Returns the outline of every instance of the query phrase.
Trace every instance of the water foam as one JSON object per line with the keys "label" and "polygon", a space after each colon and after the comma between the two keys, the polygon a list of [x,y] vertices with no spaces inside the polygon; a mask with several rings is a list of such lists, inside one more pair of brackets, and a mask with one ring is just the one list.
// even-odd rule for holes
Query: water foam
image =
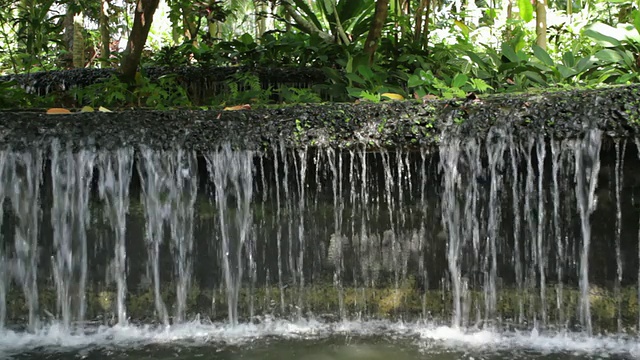
{"label": "water foam", "polygon": [[71,352],[86,349],[115,348],[127,350],[149,345],[164,345],[168,344],[185,346],[224,345],[240,345],[264,339],[294,339],[311,340],[339,336],[384,336],[394,339],[409,339],[421,348],[429,351],[448,350],[475,352],[531,351],[542,354],[559,353],[602,356],[619,355],[640,358],[640,344],[635,338],[622,336],[591,336],[575,333],[540,333],[536,331],[510,332],[464,329],[421,323],[410,323],[379,321],[348,321],[332,323],[313,320],[288,321],[268,318],[257,324],[244,323],[233,326],[227,323],[211,323],[199,320],[177,325],[167,326],[133,325],[108,327],[102,326],[87,330],[82,334],[71,334],[60,325],[54,324],[33,333],[5,330],[0,333],[0,358],[33,351],[44,352]]}

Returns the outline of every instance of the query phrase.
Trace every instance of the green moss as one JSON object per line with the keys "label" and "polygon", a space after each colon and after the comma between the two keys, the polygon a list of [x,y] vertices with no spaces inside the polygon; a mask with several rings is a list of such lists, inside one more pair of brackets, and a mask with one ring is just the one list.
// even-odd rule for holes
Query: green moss
{"label": "green moss", "polygon": [[[296,286],[289,286],[283,289],[276,287],[259,287],[252,290],[245,287],[239,291],[238,312],[246,316],[253,310],[254,315],[271,314],[275,316],[285,316],[298,313],[321,315],[330,314],[335,317],[342,313],[348,316],[362,315],[366,317],[412,320],[424,316],[445,321],[451,318],[453,300],[451,292],[439,290],[422,290],[411,277],[397,286],[361,287],[345,287],[339,290],[329,279],[301,289]],[[539,321],[542,307],[539,290],[532,292],[509,288],[497,292],[496,311],[504,321],[511,322],[519,318],[521,308],[530,324],[533,319],[532,309]],[[222,289],[203,289],[195,285],[190,288],[187,297],[187,313],[193,315],[197,314],[215,320],[227,319],[228,306],[226,292]],[[552,323],[563,321],[576,325],[580,294],[579,289],[567,288],[560,293],[557,288],[550,286],[545,291],[547,322]],[[592,319],[595,331],[617,331],[618,304],[612,292],[601,288],[593,287],[590,295]],[[154,294],[152,288],[129,292],[126,299],[127,311],[134,321],[148,321],[156,318]],[[115,293],[114,289],[87,289],[87,318],[115,317]],[[630,287],[621,290],[619,305],[623,327],[634,330],[638,317],[637,287]],[[15,322],[23,322],[29,312],[21,291],[11,291],[7,298],[9,320]],[[462,300],[470,319],[484,316],[484,292],[470,289]],[[55,289],[42,287],[39,291],[40,316],[45,318],[57,312]],[[175,284],[167,283],[162,286],[161,295],[170,314],[175,313]],[[284,313],[282,309],[281,298],[284,298]]]}

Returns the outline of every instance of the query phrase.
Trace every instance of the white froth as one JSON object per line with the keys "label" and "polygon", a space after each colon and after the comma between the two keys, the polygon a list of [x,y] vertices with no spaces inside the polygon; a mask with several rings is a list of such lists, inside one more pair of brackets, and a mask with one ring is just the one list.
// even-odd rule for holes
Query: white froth
{"label": "white froth", "polygon": [[100,327],[84,334],[70,334],[57,325],[52,325],[33,333],[18,332],[9,330],[0,330],[0,357],[8,356],[31,351],[69,351],[105,347],[127,348],[152,344],[178,343],[199,345],[220,343],[236,345],[268,337],[287,339],[310,339],[327,337],[332,335],[375,336],[383,335],[409,338],[431,349],[438,348],[456,350],[489,351],[529,350],[542,353],[572,353],[601,356],[619,354],[640,358],[640,344],[636,338],[620,336],[605,336],[589,337],[575,333],[540,334],[536,331],[524,332],[501,332],[486,330],[470,330],[416,323],[394,323],[381,321],[326,323],[313,320],[292,322],[283,320],[267,319],[259,324],[243,324],[232,326],[222,323],[209,323],[198,321],[162,328],[147,326],[126,326]]}

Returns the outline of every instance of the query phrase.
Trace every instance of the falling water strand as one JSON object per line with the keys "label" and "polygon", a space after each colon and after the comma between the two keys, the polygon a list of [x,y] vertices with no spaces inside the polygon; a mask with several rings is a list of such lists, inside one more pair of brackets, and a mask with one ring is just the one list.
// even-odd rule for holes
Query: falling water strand
{"label": "falling water strand", "polygon": [[465,141],[464,150],[468,165],[469,179],[466,183],[465,197],[466,201],[465,212],[465,222],[467,234],[465,234],[465,238],[472,238],[473,250],[475,259],[479,259],[481,246],[480,241],[480,223],[478,217],[478,212],[479,206],[478,202],[480,198],[480,190],[478,184],[482,177],[482,167],[480,146],[477,139]]}
{"label": "falling water strand", "polygon": [[[331,148],[326,150],[326,155],[332,175],[334,222],[334,230],[331,236],[327,257],[329,261],[334,264],[334,285],[338,293],[339,315],[341,320],[345,320],[343,288],[342,281],[343,251],[343,237],[341,232],[342,226],[342,208],[344,205],[342,200],[341,187],[338,185],[341,180],[341,163],[336,168],[336,152]],[[340,160],[343,155],[339,154]]]}
{"label": "falling water strand", "polygon": [[169,326],[169,316],[164,301],[161,296],[160,281],[160,247],[164,238],[164,222],[169,211],[168,199],[162,195],[167,193],[167,178],[174,176],[167,161],[172,154],[167,151],[155,151],[145,146],[141,146],[139,155],[138,168],[141,184],[141,201],[143,205],[146,220],[145,225],[146,234],[145,238],[148,251],[148,261],[151,268],[154,294],[154,303],[157,315],[164,326]]}
{"label": "falling water strand", "polygon": [[[396,186],[397,192],[395,204],[401,205],[399,206],[394,206],[393,212],[397,212],[395,229],[398,233],[406,228],[408,213],[410,214],[412,207],[401,206],[405,202],[404,191],[411,193],[411,187],[410,176],[411,170],[408,164],[404,163],[403,149],[398,149],[396,152],[397,175]],[[408,265],[408,258],[412,248],[418,244],[417,232],[414,230],[405,235],[408,236],[397,243],[399,258],[396,256],[396,268],[399,268],[399,272],[396,276],[400,278],[396,286],[396,301],[403,300],[399,295],[401,290],[398,286],[405,286],[405,280],[407,279]],[[397,238],[403,235],[396,235]],[[397,306],[401,305],[398,302]]]}
{"label": "falling water strand", "polygon": [[273,148],[273,158],[275,178],[274,181],[276,185],[276,216],[275,221],[277,224],[277,232],[276,236],[277,246],[278,285],[279,289],[280,305],[280,312],[284,314],[285,308],[283,276],[282,241],[282,229],[281,212],[282,207],[281,202],[279,172],[279,166],[278,153],[275,146]]}
{"label": "falling water strand", "polygon": [[16,217],[15,234],[15,276],[23,291],[28,309],[29,316],[28,323],[28,330],[35,331],[39,326],[39,319],[38,312],[39,308],[37,279],[39,226],[41,217],[40,204],[40,187],[42,182],[43,166],[43,150],[38,150],[11,153],[8,160],[7,168],[8,184],[13,187],[10,193],[10,197],[13,211]]}
{"label": "falling water strand", "polygon": [[53,204],[51,212],[51,222],[53,230],[53,240],[56,256],[52,256],[53,268],[53,276],[56,286],[58,315],[65,330],[70,330],[72,321],[83,322],[86,305],[85,292],[87,272],[87,239],[86,230],[89,220],[89,206],[88,201],[95,156],[94,152],[90,150],[81,150],[75,153],[68,147],[62,150],[58,143],[54,142],[51,149],[51,165]]}
{"label": "falling water strand", "polygon": [[105,204],[107,217],[114,231],[115,239],[113,266],[117,290],[116,309],[118,324],[125,326],[127,322],[126,303],[127,286],[126,257],[126,217],[129,207],[129,187],[132,174],[133,158],[133,148],[125,147],[112,152],[101,152],[98,157],[99,179],[99,193]]}
{"label": "falling water strand", "polygon": [[527,297],[529,297],[529,301],[528,318],[535,318],[536,311],[535,304],[535,298],[536,278],[535,274],[537,270],[535,266],[537,260],[536,229],[537,231],[534,207],[534,203],[537,193],[535,187],[535,174],[532,161],[532,153],[535,142],[535,139],[531,138],[523,146],[523,152],[526,158],[527,172],[525,187],[524,218],[526,225],[525,239],[523,244],[525,259],[528,257],[533,260],[528,263],[528,268],[524,275],[524,283],[527,288]]}
{"label": "falling water strand", "polygon": [[[0,236],[0,332],[6,327],[7,301],[7,289],[9,285],[9,279],[8,256],[5,252],[4,246],[5,242]],[[2,150],[0,153],[0,229],[4,218],[4,209],[5,191],[8,186],[5,182],[5,170],[8,154],[8,150]]]}
{"label": "falling water strand", "polygon": [[185,320],[187,301],[187,295],[190,287],[192,270],[195,205],[198,189],[198,179],[197,160],[195,152],[188,152],[181,150],[177,150],[174,156],[169,157],[172,172],[168,177],[170,191],[168,192],[170,210],[168,214],[169,227],[171,234],[171,245],[174,261],[174,271],[177,278],[176,285],[176,305],[175,322],[181,322]]}
{"label": "falling water strand", "polygon": [[563,290],[563,268],[565,255],[564,254],[565,250],[562,236],[560,206],[560,191],[558,179],[558,175],[562,153],[557,141],[551,141],[552,176],[553,229],[553,233],[556,249],[556,272],[557,276],[556,293],[556,309],[558,313],[557,320],[557,324],[563,324],[565,315],[563,309],[564,303]]}
{"label": "falling water strand", "polygon": [[451,138],[446,141],[441,141],[440,149],[440,168],[443,174],[442,212],[443,226],[448,238],[447,245],[447,258],[448,266],[453,292],[452,296],[453,302],[452,327],[461,327],[461,315],[462,311],[461,302],[461,282],[460,259],[461,246],[462,238],[460,233],[461,209],[457,198],[459,189],[461,185],[461,177],[458,167],[458,161],[460,157],[460,140],[456,138]]}
{"label": "falling water strand", "polygon": [[[638,235],[637,239],[638,245],[638,273],[637,280],[638,278],[637,291],[637,300],[640,305],[640,219],[639,217],[638,231]],[[640,159],[640,139],[636,138],[635,141],[639,159]],[[640,309],[638,312],[637,326],[636,330],[640,332]]]}
{"label": "falling water strand", "polygon": [[300,277],[299,282],[299,289],[297,307],[298,305],[298,315],[300,318],[304,306],[303,301],[304,291],[305,287],[304,266],[305,236],[304,232],[305,230],[305,195],[307,160],[307,150],[306,147],[298,151],[300,162],[298,180],[299,192],[298,217],[299,215],[298,224],[298,234],[299,250],[297,266],[298,265],[297,271]]}
{"label": "falling water strand", "polygon": [[[421,198],[420,203],[423,214],[426,218],[428,214],[429,208],[427,201],[426,191],[427,181],[427,165],[426,167],[427,151],[425,148],[421,148],[421,170],[420,174],[421,192]],[[428,315],[427,304],[427,290],[429,287],[429,280],[427,267],[425,263],[427,261],[423,255],[419,261],[419,274],[422,278],[425,289],[422,294],[422,314],[423,320],[426,320]],[[424,221],[421,225],[421,232],[419,249],[420,253],[424,253],[426,249],[427,240],[428,241],[424,235],[426,232]]]}
{"label": "falling water strand", "polygon": [[363,297],[366,297],[366,293],[367,289],[374,289],[375,277],[372,270],[373,264],[371,260],[368,244],[370,240],[369,233],[369,225],[371,217],[369,199],[370,192],[368,186],[368,177],[367,154],[364,148],[359,151],[360,175],[360,189],[359,193],[360,215],[362,220],[360,221],[359,240],[360,254],[362,254],[364,258],[359,260],[363,275],[363,290],[362,288]]}
{"label": "falling water strand", "polygon": [[615,142],[616,160],[615,167],[615,188],[616,210],[615,235],[616,270],[616,278],[614,288],[617,310],[617,328],[618,332],[622,332],[622,312],[621,285],[623,273],[623,268],[621,250],[621,233],[622,221],[621,198],[621,191],[623,184],[624,156],[626,149],[626,140],[622,140],[622,146],[620,143],[620,139],[616,139]]}
{"label": "falling water strand", "polygon": [[497,296],[497,245],[501,214],[498,193],[502,183],[501,175],[503,164],[503,160],[506,144],[505,134],[497,128],[493,128],[488,137],[487,142],[487,149],[488,161],[490,168],[490,185],[489,206],[488,233],[487,238],[488,242],[487,249],[488,267],[487,274],[488,284],[485,284],[485,320],[489,320],[490,324],[496,318]]}
{"label": "falling water strand", "polygon": [[600,154],[602,131],[595,129],[590,129],[581,140],[577,141],[575,150],[576,198],[581,221],[582,247],[580,257],[580,272],[579,276],[580,294],[580,321],[586,332],[589,336],[592,332],[592,324],[591,320],[589,274],[589,254],[591,235],[590,215],[595,211],[596,203],[595,194],[600,166]]}
{"label": "falling water strand", "polygon": [[385,188],[384,195],[385,203],[387,206],[387,214],[389,218],[390,229],[383,234],[383,244],[391,244],[391,267],[394,273],[394,287],[393,306],[397,308],[397,296],[399,285],[398,263],[399,247],[397,239],[396,229],[394,217],[394,205],[395,201],[393,191],[395,184],[390,163],[390,155],[385,149],[381,153],[383,165],[384,177],[384,184]]}
{"label": "falling water strand", "polygon": [[[461,217],[462,235],[462,239],[472,239],[474,261],[472,265],[471,271],[478,271],[481,245],[480,243],[481,233],[481,224],[480,220],[482,207],[480,202],[480,182],[483,181],[483,170],[481,158],[481,147],[478,139],[465,139],[464,152],[468,169],[466,169],[467,177],[465,182],[464,203],[463,217]],[[461,285],[467,299],[466,304],[468,304],[463,311],[467,316],[461,318],[463,325],[467,325],[472,304],[472,299],[468,288],[470,280],[469,277],[461,278]],[[476,323],[481,321],[482,311],[476,311]]]}
{"label": "falling water strand", "polygon": [[538,167],[538,187],[537,191],[538,199],[537,211],[536,248],[538,271],[538,275],[540,283],[540,302],[541,306],[540,313],[540,320],[542,325],[546,325],[547,315],[546,288],[546,259],[547,255],[544,249],[544,233],[545,217],[544,196],[545,196],[543,184],[544,176],[544,164],[546,156],[546,150],[544,137],[540,136],[537,141],[536,152]]}
{"label": "falling water strand", "polygon": [[511,189],[513,217],[513,237],[514,245],[513,260],[515,271],[516,284],[518,296],[518,316],[517,321],[520,325],[524,320],[523,286],[523,272],[521,254],[521,232],[520,225],[521,227],[520,195],[520,187],[518,165],[518,149],[513,140],[513,136],[511,136],[509,147],[510,161],[512,173],[512,184]]}
{"label": "falling water strand", "polygon": [[290,277],[294,286],[298,284],[297,270],[295,266],[293,241],[294,237],[293,224],[294,226],[294,206],[295,208],[293,192],[289,191],[289,163],[287,155],[287,151],[285,143],[281,142],[279,147],[284,175],[282,180],[283,190],[283,200],[285,201],[286,207],[285,211],[286,215],[286,219],[278,219],[279,223],[284,221],[287,225],[287,240],[288,238],[287,267],[288,273],[292,275]]}
{"label": "falling water strand", "polygon": [[[251,202],[253,195],[253,153],[249,151],[233,151],[229,144],[225,144],[222,149],[205,155],[210,177],[215,186],[215,202],[220,226],[222,241],[222,262],[224,266],[224,278],[227,290],[228,316],[230,324],[237,324],[239,319],[238,310],[238,298],[242,280],[243,268],[242,258],[243,248],[250,235],[252,220]],[[234,206],[229,207],[229,199]]]}

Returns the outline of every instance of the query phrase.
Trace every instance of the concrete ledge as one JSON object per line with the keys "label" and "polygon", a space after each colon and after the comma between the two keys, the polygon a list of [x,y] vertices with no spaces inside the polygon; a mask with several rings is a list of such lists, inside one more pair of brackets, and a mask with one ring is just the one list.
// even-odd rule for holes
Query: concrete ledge
{"label": "concrete ledge", "polygon": [[187,149],[204,150],[218,147],[221,143],[230,142],[235,148],[260,149],[273,143],[282,142],[289,147],[315,146],[389,148],[407,148],[437,144],[443,131],[450,130],[462,136],[484,137],[492,126],[506,127],[516,136],[528,137],[532,134],[541,134],[556,138],[569,138],[578,136],[588,127],[597,126],[612,137],[634,137],[640,130],[640,85],[633,85],[590,90],[577,90],[528,94],[494,95],[474,101],[465,100],[431,101],[424,104],[412,101],[350,104],[338,103],[303,105],[240,111],[198,110],[151,111],[131,110],[108,113],[78,113],[70,115],[47,115],[42,112],[0,111],[0,146],[31,147],[35,143],[46,145],[55,138],[63,142],[82,143],[93,142],[97,148],[116,148],[126,145],[146,145],[156,148],[182,147]]}

